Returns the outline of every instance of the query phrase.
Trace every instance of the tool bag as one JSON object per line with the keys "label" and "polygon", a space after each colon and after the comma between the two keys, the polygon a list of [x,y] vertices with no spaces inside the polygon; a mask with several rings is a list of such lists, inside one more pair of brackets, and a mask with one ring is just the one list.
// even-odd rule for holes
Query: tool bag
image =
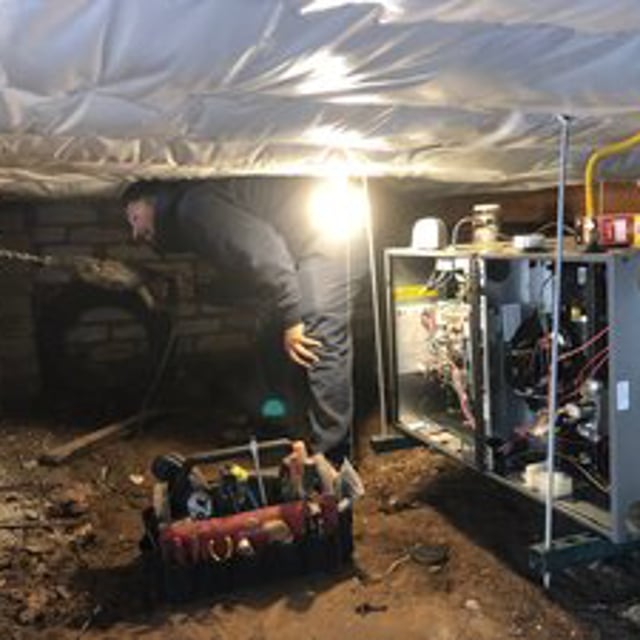
{"label": "tool bag", "polygon": [[[179,602],[261,583],[315,572],[337,570],[350,560],[353,548],[351,503],[330,492],[323,491],[321,483],[299,499],[292,499],[281,474],[270,475],[257,469],[242,480],[242,493],[251,497],[232,514],[226,509],[224,481],[209,482],[198,473],[196,465],[219,462],[247,453],[248,447],[233,447],[186,458],[172,453],[155,460],[152,469],[158,481],[154,487],[153,505],[143,511],[145,534],[141,543],[151,595],[156,599]],[[286,439],[257,444],[261,453],[291,452],[292,443]],[[264,505],[255,505],[259,494]]]}

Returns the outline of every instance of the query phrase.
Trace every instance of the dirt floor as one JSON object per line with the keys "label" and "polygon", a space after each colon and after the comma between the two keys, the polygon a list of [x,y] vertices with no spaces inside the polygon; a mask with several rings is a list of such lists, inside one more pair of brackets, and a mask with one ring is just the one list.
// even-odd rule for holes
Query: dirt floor
{"label": "dirt floor", "polygon": [[140,560],[141,510],[150,503],[152,481],[148,463],[159,453],[205,451],[243,440],[242,428],[213,421],[174,417],[126,440],[110,444],[60,467],[44,467],[36,461],[43,451],[83,432],[81,428],[34,421],[3,421],[0,430],[0,639],[100,638],[296,640],[341,638],[457,640],[628,639],[640,637],[640,561],[630,556],[615,563],[598,563],[555,576],[550,593],[543,590],[538,579],[527,574],[527,546],[541,538],[542,511],[513,493],[424,448],[375,456],[368,450],[366,432],[376,428],[373,418],[362,426],[358,460],[368,493],[356,507],[354,563],[336,574],[292,579],[178,606],[153,603]]}

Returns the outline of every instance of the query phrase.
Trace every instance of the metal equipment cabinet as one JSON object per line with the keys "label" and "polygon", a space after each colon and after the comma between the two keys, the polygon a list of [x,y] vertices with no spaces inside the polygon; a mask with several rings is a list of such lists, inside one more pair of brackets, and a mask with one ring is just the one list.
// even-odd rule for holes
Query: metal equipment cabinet
{"label": "metal equipment cabinet", "polygon": [[[387,313],[387,390],[390,422],[401,431],[540,501],[545,493],[530,483],[530,472],[543,462],[546,442],[545,412],[550,331],[547,319],[550,313],[555,256],[548,252],[516,252],[506,246],[489,252],[455,250],[430,252],[407,249],[386,249],[384,259]],[[640,341],[640,252],[624,250],[594,254],[566,251],[562,282],[558,422],[558,449],[555,467],[569,479],[570,489],[554,497],[554,507],[616,543],[634,541],[640,534]]]}

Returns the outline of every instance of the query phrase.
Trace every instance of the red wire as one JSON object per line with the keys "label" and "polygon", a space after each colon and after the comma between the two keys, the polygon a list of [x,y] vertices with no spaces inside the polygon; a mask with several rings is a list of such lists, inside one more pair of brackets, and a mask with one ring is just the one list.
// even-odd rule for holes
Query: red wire
{"label": "red wire", "polygon": [[608,361],[608,352],[605,356],[600,359],[600,360],[589,373],[590,376],[592,376],[597,372],[600,367]]}
{"label": "red wire", "polygon": [[561,395],[566,396],[571,396],[578,392],[586,377],[587,373],[587,369],[591,366],[593,366],[592,370],[588,372],[588,375],[593,375],[608,359],[609,346],[606,346],[598,352],[581,368],[576,377],[577,383],[569,390]]}
{"label": "red wire", "polygon": [[609,330],[609,326],[607,325],[593,336],[582,344],[575,348],[563,354],[559,357],[559,361],[562,361],[577,354],[581,352],[597,341]]}
{"label": "red wire", "polygon": [[[577,347],[560,355],[558,360],[561,362],[583,351],[601,338],[609,330],[609,326],[607,325],[583,343]],[[550,347],[550,334],[545,334],[538,339],[537,343],[542,350],[548,350]]]}

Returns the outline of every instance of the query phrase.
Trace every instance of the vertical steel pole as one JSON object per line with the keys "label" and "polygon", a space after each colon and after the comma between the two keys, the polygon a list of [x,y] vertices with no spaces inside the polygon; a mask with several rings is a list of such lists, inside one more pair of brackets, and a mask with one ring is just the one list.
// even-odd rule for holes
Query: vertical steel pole
{"label": "vertical steel pole", "polygon": [[[556,221],[557,229],[556,237],[555,268],[553,283],[551,361],[550,382],[548,402],[548,428],[546,469],[547,473],[547,489],[545,503],[545,517],[544,548],[547,553],[551,550],[553,531],[554,484],[555,432],[557,405],[558,365],[558,342],[560,327],[560,309],[562,277],[562,271],[564,252],[563,242],[566,169],[568,151],[570,118],[562,114],[559,118],[561,128],[559,170]],[[547,570],[543,577],[544,588],[549,588],[551,576]]]}
{"label": "vertical steel pole", "polygon": [[369,196],[368,180],[365,175],[363,182],[367,202],[369,203],[366,225],[372,304],[377,374],[377,384],[379,399],[381,430],[381,435],[387,435],[389,431],[386,396],[385,373],[385,366],[383,354],[383,341],[381,320],[380,315],[379,282],[377,274],[377,263],[375,255],[375,247],[372,218],[372,208]]}

